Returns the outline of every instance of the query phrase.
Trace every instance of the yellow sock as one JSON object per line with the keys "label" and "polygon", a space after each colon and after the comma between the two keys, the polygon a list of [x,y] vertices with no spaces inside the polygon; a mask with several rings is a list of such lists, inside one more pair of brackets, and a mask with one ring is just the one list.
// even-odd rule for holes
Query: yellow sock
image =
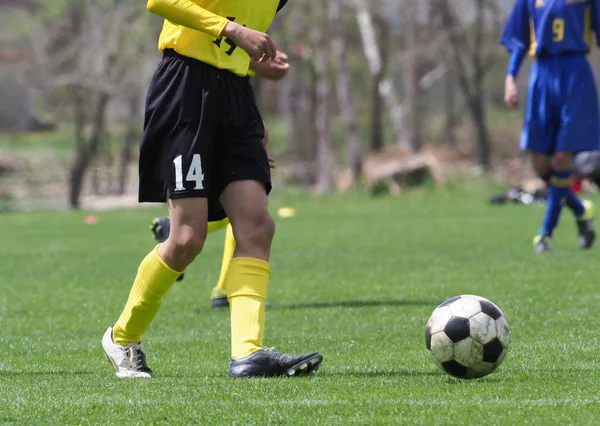
{"label": "yellow sock", "polygon": [[212,293],[211,298],[215,298],[226,297],[227,295],[225,284],[227,274],[232,257],[235,250],[236,244],[231,224],[230,223],[227,227],[225,238],[223,258],[219,280],[216,287],[213,289]]}
{"label": "yellow sock", "polygon": [[228,218],[226,218],[220,221],[208,222],[207,227],[207,233],[211,233],[218,230],[222,229],[230,223]]}
{"label": "yellow sock", "polygon": [[243,358],[258,350],[263,348],[263,344],[265,321],[265,313],[264,306],[267,294],[268,283],[270,272],[269,263],[258,259],[237,257],[232,259],[226,281],[226,287],[229,294],[228,299],[230,304],[231,324],[232,358]]}
{"label": "yellow sock", "polygon": [[153,251],[149,253],[141,263],[126,305],[120,317],[113,328],[113,339],[116,344],[126,345],[132,342],[139,342],[143,333],[148,329],[160,306],[163,297],[182,272],[175,271],[168,267],[158,256],[158,244]]}

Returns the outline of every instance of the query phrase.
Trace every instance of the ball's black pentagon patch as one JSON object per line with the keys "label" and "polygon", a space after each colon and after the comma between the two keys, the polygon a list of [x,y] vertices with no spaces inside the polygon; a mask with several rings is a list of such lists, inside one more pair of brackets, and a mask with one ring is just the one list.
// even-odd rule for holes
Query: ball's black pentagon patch
{"label": "ball's black pentagon patch", "polygon": [[452,317],[444,327],[444,332],[453,343],[457,343],[466,338],[470,336],[470,331],[469,320],[465,318],[456,317]]}
{"label": "ball's black pentagon patch", "polygon": [[427,326],[426,329],[426,346],[428,351],[431,351],[431,342],[432,336],[430,326]]}
{"label": "ball's black pentagon patch", "polygon": [[438,308],[444,306],[446,306],[461,298],[463,296],[456,296],[449,299],[448,299],[438,306]]}
{"label": "ball's black pentagon patch", "polygon": [[494,363],[499,359],[504,349],[502,343],[497,338],[484,345],[483,361],[487,362]]}
{"label": "ball's black pentagon patch", "polygon": [[502,312],[493,304],[487,301],[480,301],[481,307],[482,312],[486,314],[495,320],[496,320],[502,316]]}
{"label": "ball's black pentagon patch", "polygon": [[468,371],[467,367],[464,366],[454,360],[452,360],[442,363],[441,364],[444,371],[451,375],[455,377],[462,378],[466,378]]}

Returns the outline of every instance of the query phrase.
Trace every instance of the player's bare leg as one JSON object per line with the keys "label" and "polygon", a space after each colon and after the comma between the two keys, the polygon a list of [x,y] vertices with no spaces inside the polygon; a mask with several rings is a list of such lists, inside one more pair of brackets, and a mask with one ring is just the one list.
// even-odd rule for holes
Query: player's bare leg
{"label": "player's bare leg", "polygon": [[275,230],[275,224],[267,209],[267,198],[263,184],[256,181],[247,180],[229,183],[221,197],[221,203],[230,219],[237,244],[227,277],[226,285],[231,313],[231,330],[232,356],[229,367],[230,377],[278,376],[307,375],[317,370],[323,358],[319,353],[314,352],[298,356],[293,356],[265,349],[263,343],[265,320],[265,303],[270,272],[269,263],[271,244]]}
{"label": "player's bare leg", "polygon": [[146,356],[141,344],[142,335],[150,326],[161,305],[163,298],[176,280],[202,250],[206,236],[207,218],[207,200],[202,198],[186,198],[175,200],[169,200],[170,231],[168,239],[147,255],[140,266],[126,305],[117,322],[107,330],[102,341],[104,351],[107,358],[116,368],[118,377],[150,377],[152,372],[146,363]]}
{"label": "player's bare leg", "polygon": [[[170,230],[170,221],[169,216],[161,216],[153,219],[151,223],[150,228],[155,240],[159,243],[165,242],[169,236]],[[182,281],[184,278],[184,274],[182,274],[178,277],[177,281]]]}

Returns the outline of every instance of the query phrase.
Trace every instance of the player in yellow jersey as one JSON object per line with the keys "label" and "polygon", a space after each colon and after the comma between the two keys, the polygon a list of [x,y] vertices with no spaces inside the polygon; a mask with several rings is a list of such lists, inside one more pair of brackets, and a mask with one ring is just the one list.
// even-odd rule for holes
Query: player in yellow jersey
{"label": "player in yellow jersey", "polygon": [[[229,218],[224,219],[216,222],[209,222],[207,229],[208,234],[217,231],[226,227],[223,256],[219,278],[217,284],[213,289],[210,297],[212,308],[228,308],[229,304],[225,287],[225,281],[230,262],[234,252],[235,246],[235,240]],[[251,75],[255,75],[273,81],[279,81],[286,75],[289,69],[290,65],[288,61],[288,57],[285,53],[278,51],[274,60],[261,63],[251,61],[250,65]],[[164,242],[168,238],[170,231],[170,221],[168,215],[154,218],[150,227],[155,239],[160,243]],[[266,123],[264,123],[265,129],[265,135],[263,141],[266,150],[269,138]],[[275,168],[274,160],[269,157],[270,167]],[[177,281],[183,280],[184,275],[182,274]]]}
{"label": "player in yellow jersey", "polygon": [[168,202],[171,229],[168,239],[153,250],[142,261],[125,307],[116,323],[108,328],[102,339],[103,351],[116,369],[118,377],[151,377],[153,373],[147,365],[140,338],[150,325],[170,287],[202,250],[209,222],[230,218],[237,245],[230,264],[226,284],[231,317],[231,358],[229,364],[229,377],[305,375],[316,371],[324,358],[317,351],[295,357],[264,348],[263,341],[265,321],[264,307],[268,286],[270,249],[275,227],[267,208],[267,196],[271,188],[269,163],[262,141],[264,134],[263,121],[254,100],[247,76],[251,58],[260,64],[275,58],[278,50],[266,32],[277,12],[285,4],[285,0],[149,0],[148,10],[166,19],[158,43],[163,55],[148,91],[139,165],[139,202]]}

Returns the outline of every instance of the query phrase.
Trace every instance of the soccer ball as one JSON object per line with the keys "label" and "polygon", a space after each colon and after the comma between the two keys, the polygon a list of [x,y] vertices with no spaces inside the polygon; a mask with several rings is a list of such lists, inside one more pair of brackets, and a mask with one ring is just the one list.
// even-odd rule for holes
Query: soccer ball
{"label": "soccer ball", "polygon": [[458,378],[467,379],[479,378],[491,374],[503,361],[509,348],[510,340],[510,332],[508,323],[502,311],[492,302],[482,297],[471,295],[462,295],[448,299],[434,310],[427,324],[426,331],[426,347],[435,362],[447,373]]}

